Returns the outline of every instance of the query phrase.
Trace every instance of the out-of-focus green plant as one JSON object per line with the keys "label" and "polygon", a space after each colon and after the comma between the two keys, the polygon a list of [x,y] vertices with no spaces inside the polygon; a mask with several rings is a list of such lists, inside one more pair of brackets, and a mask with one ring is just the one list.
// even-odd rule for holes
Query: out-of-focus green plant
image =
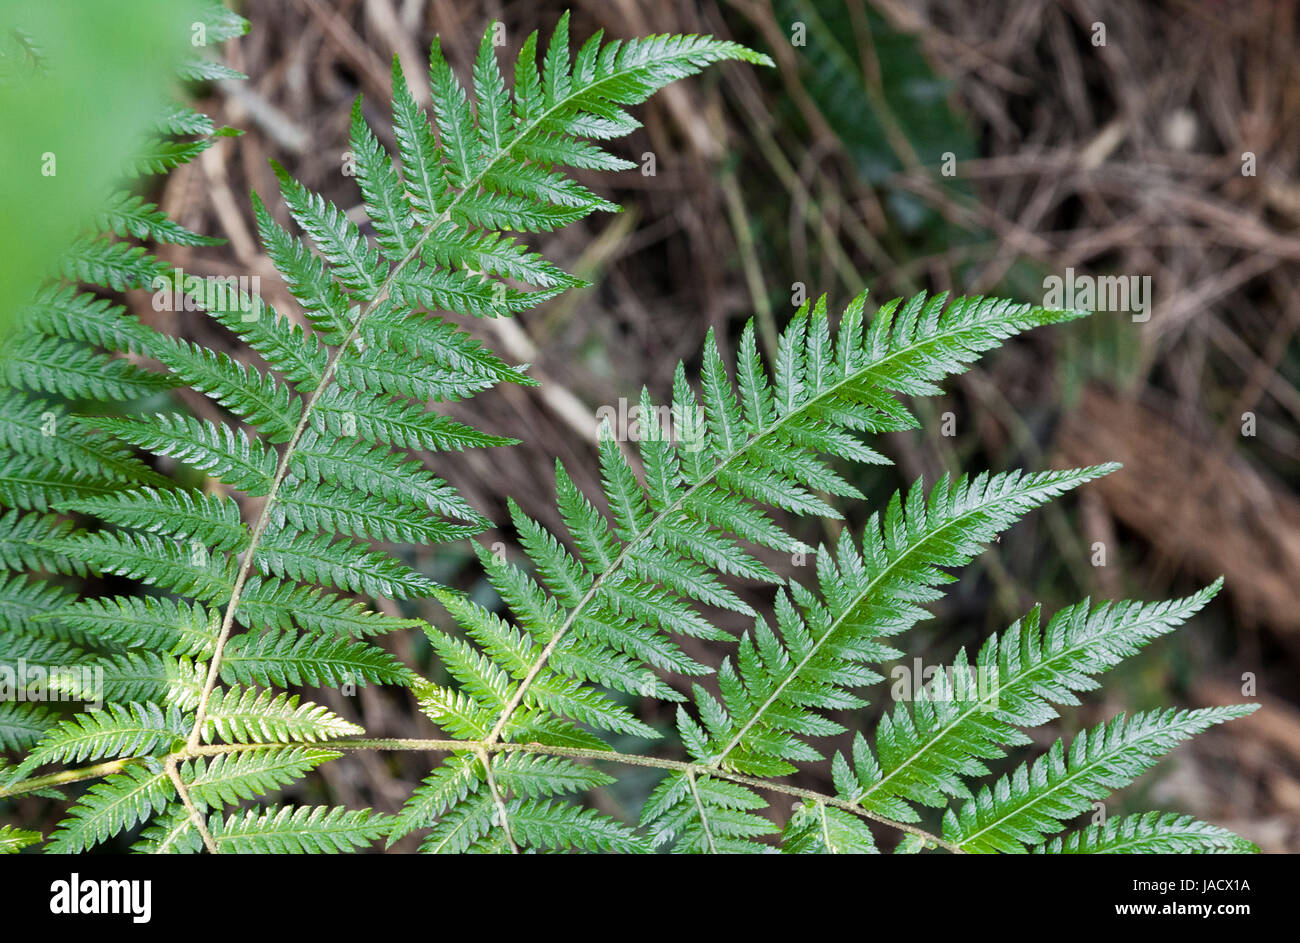
{"label": "out-of-focus green plant", "polygon": [[243,21],[211,3],[141,0],[110,4],[99,0],[61,0],[57,3],[7,0],[0,12],[0,197],[8,224],[0,229],[0,331],[7,330],[33,291],[55,268],[59,258],[80,231],[90,226],[116,186],[133,174],[156,169],[133,160],[143,151],[163,157],[163,148],[151,146],[167,129],[158,125],[177,80],[214,77],[225,70],[203,60],[204,46],[243,32]]}

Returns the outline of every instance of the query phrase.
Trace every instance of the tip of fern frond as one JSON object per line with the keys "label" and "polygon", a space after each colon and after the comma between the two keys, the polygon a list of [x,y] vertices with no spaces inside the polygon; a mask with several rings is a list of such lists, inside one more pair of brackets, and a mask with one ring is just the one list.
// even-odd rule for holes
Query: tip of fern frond
{"label": "tip of fern frond", "polygon": [[1256,703],[1227,705],[1220,709],[1224,714],[1228,715],[1227,720],[1238,719],[1251,715],[1262,707],[1262,703],[1254,702]]}
{"label": "tip of fern frond", "polygon": [[1035,309],[1045,315],[1051,315],[1053,323],[1061,323],[1084,318],[1090,316],[1093,312],[1085,309],[1073,308],[1060,308],[1048,306],[1039,306]]}

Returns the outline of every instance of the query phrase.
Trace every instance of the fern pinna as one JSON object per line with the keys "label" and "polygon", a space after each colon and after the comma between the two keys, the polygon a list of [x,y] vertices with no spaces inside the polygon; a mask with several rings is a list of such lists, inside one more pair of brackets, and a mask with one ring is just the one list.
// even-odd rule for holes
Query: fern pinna
{"label": "fern pinna", "polygon": [[[278,170],[284,203],[306,238],[285,230],[254,196],[261,241],[302,309],[291,318],[226,284],[206,287],[205,309],[259,357],[259,366],[147,328],[118,306],[69,284],[51,284],[28,309],[24,331],[7,342],[3,541],[1,665],[49,664],[41,690],[104,706],[69,715],[28,697],[0,702],[0,742],[18,761],[0,770],[0,797],[49,794],[90,779],[51,836],[5,826],[0,847],[79,851],[139,826],[138,851],[339,851],[422,833],[422,851],[877,851],[873,821],[899,833],[898,851],[1234,851],[1250,847],[1227,831],[1177,815],[1148,814],[1058,835],[1094,801],[1131,781],[1179,741],[1246,708],[1122,715],[985,786],[988,766],[1096,684],[1095,677],[1193,615],[1218,587],[1170,604],[1077,605],[1045,621],[1036,609],[900,704],[831,764],[835,794],[815,794],[783,778],[825,758],[818,740],[844,730],[827,712],[858,708],[942,584],[1023,514],[1114,466],[916,483],[854,537],[816,550],[816,586],[781,579],[756,550],[814,554],[781,524],[788,517],[839,518],[833,499],[862,496],[829,462],[885,463],[862,438],[917,425],[899,396],[923,396],[1009,337],[1081,314],[982,298],[894,300],[871,314],[860,296],[833,322],[824,299],[800,309],[766,363],[750,324],[741,336],[733,379],[712,335],[706,340],[698,392],[679,363],[666,423],[642,423],[639,474],[607,428],[597,449],[607,512],[557,466],[558,536],[510,503],[524,561],[474,545],[506,615],[418,574],[393,546],[463,540],[490,524],[424,464],[430,452],[510,444],[427,408],[529,378],[437,313],[509,317],[580,283],[510,233],[544,232],[613,206],[556,169],[621,170],[634,166],[598,146],[639,126],[625,108],[718,60],[769,61],[737,44],[692,35],[584,43],[573,57],[563,17],[539,62],[536,33],[520,48],[509,93],[488,29],[466,93],[434,44],[430,55],[432,126],[393,63],[394,162],[355,107],[350,141],[374,244],[335,206]],[[415,750],[445,755],[396,815],[321,806],[262,805],[260,800],[348,750]],[[190,239],[153,208],[119,197],[102,218],[121,239],[93,238],[62,267],[66,278],[112,288],[149,285],[169,268],[124,238]],[[286,688],[370,683],[406,686],[444,739],[382,740]],[[663,771],[637,823],[621,822],[577,801],[631,764]],[[628,707],[630,697],[674,703],[683,751],[615,752],[609,740],[664,739]],[[425,679],[369,639],[411,628],[428,634],[442,681]],[[204,393],[230,416],[221,423],[176,410],[126,418],[121,404],[153,404],[180,385]],[[438,626],[381,612],[374,599],[437,599],[450,618]],[[133,595],[77,596],[76,579],[107,574],[145,584]],[[735,592],[734,578],[776,587],[771,617],[757,613]],[[716,672],[678,644],[684,635],[727,651]],[[708,618],[718,608],[755,620],[739,640]],[[782,827],[764,813],[767,792],[799,800]],[[213,132],[189,113],[175,132]],[[663,415],[643,390],[642,416]],[[669,682],[696,679],[689,699]]]}

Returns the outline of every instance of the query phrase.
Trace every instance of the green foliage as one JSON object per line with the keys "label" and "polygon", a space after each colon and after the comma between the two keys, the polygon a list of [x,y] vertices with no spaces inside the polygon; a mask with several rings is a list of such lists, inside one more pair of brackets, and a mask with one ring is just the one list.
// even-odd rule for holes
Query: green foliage
{"label": "green foliage", "polygon": [[985,787],[958,811],[947,810],[944,820],[944,837],[963,849],[973,851],[1024,851],[1026,846],[1036,846],[1067,821],[1083,813],[1094,801],[1131,782],[1177,743],[1216,724],[1252,713],[1256,705],[1188,711],[1170,710],[1141,713],[1128,718],[1121,714],[1107,723],[1079,734],[1067,753],[1062,740],[1057,740],[1047,754],[999,779],[991,788]]}
{"label": "green foliage", "polygon": [[292,808],[286,806],[261,812],[249,810],[224,817],[214,814],[209,821],[209,829],[219,851],[231,853],[270,854],[347,852],[369,844],[387,831],[390,818],[364,810],[303,806]]}
{"label": "green foliage", "polygon": [[[522,239],[616,206],[562,173],[560,167],[618,171],[634,166],[599,146],[638,127],[627,107],[719,60],[768,61],[737,44],[689,35],[586,42],[573,54],[564,17],[540,59],[536,34],[521,46],[509,89],[488,30],[464,87],[434,45],[430,53],[432,125],[394,62],[395,160],[354,107],[350,142],[373,239],[335,205],[276,168],[292,232],[254,195],[259,234],[308,326],[222,284],[202,293],[213,320],[258,355],[255,363],[154,331],[89,291],[54,283],[36,293],[3,364],[0,563],[0,667],[49,663],[48,690],[105,707],[75,714],[27,699],[0,701],[0,746],[20,760],[0,773],[0,798],[100,779],[79,791],[44,847],[79,852],[139,827],[136,851],[344,852],[421,833],[421,852],[523,851],[875,853],[884,825],[904,832],[901,852],[937,845],[967,851],[1243,850],[1247,844],[1208,824],[1153,814],[1054,838],[1096,799],[1125,786],[1183,738],[1246,710],[1156,711],[1114,720],[983,788],[989,768],[1111,667],[1196,613],[1218,586],[1176,603],[1072,606],[1043,625],[1037,608],[898,704],[831,764],[834,796],[793,788],[783,778],[828,759],[821,739],[841,732],[944,584],[1024,514],[1117,466],[941,479],[895,496],[861,533],[814,550],[793,537],[793,520],[840,519],[839,500],[861,498],[843,466],[887,462],[864,439],[917,427],[905,398],[938,394],[941,382],[1013,336],[1082,314],[983,298],[916,297],[870,310],[863,295],[834,317],[823,298],[800,309],[766,359],[747,324],[731,371],[725,346],[710,332],[696,389],[679,363],[662,409],[641,391],[642,428],[635,463],[607,426],[597,449],[603,493],[588,496],[556,465],[557,534],[509,503],[520,554],[476,551],[501,606],[442,587],[415,569],[401,544],[427,546],[475,536],[491,523],[424,464],[440,452],[511,444],[436,411],[506,383],[534,383],[455,324],[454,317],[511,317],[579,284]],[[349,750],[387,748],[446,753],[397,814],[263,802]],[[139,198],[119,194],[60,265],[65,278],[115,290],[172,273],[134,239],[206,245]],[[374,741],[354,722],[286,687],[403,686],[447,740]],[[586,801],[617,778],[604,764],[648,766],[662,773],[635,824],[621,822]],[[673,704],[685,760],[609,746],[665,738],[633,706],[638,697]],[[419,628],[431,644],[438,674],[425,679],[379,644],[378,635]],[[218,419],[154,409],[180,385],[209,397]],[[150,144],[136,166],[163,171],[197,153],[197,144]],[[218,132],[201,115],[173,107],[159,126],[206,141]],[[766,561],[773,553],[815,558],[814,584],[782,579]],[[110,575],[138,585],[125,595],[79,596],[76,577]],[[394,600],[436,600],[450,617],[441,626],[396,614]],[[738,581],[774,593],[770,618],[740,596]],[[754,620],[740,639],[716,625],[715,608]],[[770,816],[767,791],[799,800],[782,824]],[[11,851],[40,837],[5,828],[0,846]],[[684,638],[725,655],[715,671]],[[221,66],[191,63],[182,75],[220,77]]]}
{"label": "green foliage", "polygon": [[42,839],[41,833],[35,831],[15,828],[10,825],[0,826],[0,854],[15,854],[25,847],[39,843]]}
{"label": "green foliage", "polygon": [[1052,840],[1034,851],[1058,854],[1119,854],[1196,853],[1249,853],[1255,850],[1253,845],[1225,829],[1198,821],[1190,816],[1167,813],[1151,812],[1116,818]]}
{"label": "green foliage", "polygon": [[[196,70],[200,44],[213,45],[243,34],[248,24],[213,0],[141,0],[128,4],[106,4],[93,0],[66,0],[54,4],[30,0],[8,0],[0,10],[0,110],[10,145],[0,151],[0,200],[8,219],[22,223],[0,229],[0,336],[29,319],[22,307],[48,274],[51,259],[68,250],[70,241],[86,230],[187,245],[212,244],[166,217],[137,194],[119,190],[122,176],[163,173],[211,146],[216,129],[206,117],[164,101],[177,72]],[[132,250],[125,241],[115,250],[102,243],[85,246],[90,253]]]}

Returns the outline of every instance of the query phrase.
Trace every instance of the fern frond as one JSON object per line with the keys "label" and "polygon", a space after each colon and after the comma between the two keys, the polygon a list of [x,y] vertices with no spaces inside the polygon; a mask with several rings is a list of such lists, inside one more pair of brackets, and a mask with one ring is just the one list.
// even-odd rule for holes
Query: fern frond
{"label": "fern frond", "polygon": [[[0,443],[14,454],[11,459],[26,455],[63,472],[74,472],[88,479],[88,486],[110,481],[126,481],[134,484],[165,485],[166,480],[146,466],[127,449],[107,437],[84,428],[83,423],[69,414],[66,407],[14,394],[7,399],[7,408],[0,416]],[[41,511],[47,509],[49,502],[25,503],[18,506],[30,506]]]}
{"label": "fern frond", "polygon": [[248,531],[241,521],[238,507],[232,500],[214,494],[175,489],[142,488],[98,498],[85,498],[62,503],[57,510],[89,515],[120,526],[138,529],[150,533],[186,538],[214,550],[238,552],[248,544]]}
{"label": "fern frond", "polygon": [[320,764],[339,757],[339,753],[325,749],[295,746],[250,749],[187,761],[180,766],[179,773],[189,792],[191,798],[199,808],[220,808],[271,793],[300,779]]}
{"label": "fern frond", "polygon": [[876,639],[893,637],[928,614],[917,604],[936,597],[934,587],[953,580],[941,567],[965,565],[1016,518],[1067,490],[1114,470],[1114,465],[1029,475],[1011,474],[942,481],[926,496],[918,480],[905,498],[896,493],[882,520],[873,516],[864,531],[860,553],[846,530],[841,532],[838,563],[823,549],[818,554],[818,576],[823,600],[795,584],[777,600],[778,635],[762,620],[755,624],[754,637],[741,638],[736,663],[724,662],[719,675],[724,704],[712,708],[711,747],[699,760],[743,772],[771,776],[792,772],[791,760],[816,760],[821,756],[798,738],[838,734],[842,728],[812,712],[863,706],[851,690],[879,681],[881,676],[865,667],[898,654]]}
{"label": "fern frond", "polygon": [[360,686],[367,682],[382,684],[406,684],[414,674],[387,652],[373,645],[342,638],[327,638],[270,631],[259,636],[250,634],[240,635],[231,640],[221,666],[221,677],[224,682],[279,687],[290,685],[337,686],[351,683]]}
{"label": "fern frond", "polygon": [[63,255],[59,263],[61,273],[71,281],[104,285],[118,291],[151,286],[155,278],[166,278],[171,270],[167,264],[148,254],[144,247],[125,241],[113,241],[97,238],[83,238],[74,243]]}
{"label": "fern frond", "polygon": [[1037,608],[1011,626],[1001,637],[993,636],[983,645],[973,666],[962,651],[950,670],[937,672],[932,683],[910,694],[911,706],[904,702],[882,718],[876,734],[876,756],[865,743],[854,744],[856,786],[841,795],[880,815],[912,821],[916,815],[905,802],[942,807],[949,797],[971,798],[964,781],[988,774],[983,761],[1003,756],[1005,746],[1027,745],[1031,741],[1016,728],[1040,726],[1058,716],[1053,704],[1077,705],[1076,693],[1097,687],[1094,677],[1129,657],[1154,638],[1169,632],[1199,611],[1220,588],[1220,581],[1183,600],[1152,604],[1129,602],[1091,606],[1087,601],[1061,611],[1043,628]]}
{"label": "fern frond", "polygon": [[322,741],[342,736],[363,734],[363,729],[339,717],[324,707],[310,703],[299,705],[298,696],[246,689],[233,688],[226,690],[219,688],[213,691],[205,717],[201,737],[210,744],[218,737],[229,743],[247,742]]}
{"label": "fern frond", "polygon": [[45,549],[44,541],[65,537],[72,532],[73,526],[70,522],[53,515],[33,514],[21,514],[16,509],[0,514],[0,564],[12,570],[44,570],[52,573],[85,575],[88,568],[77,558]]}
{"label": "fern frond", "polygon": [[256,809],[233,813],[224,818],[214,813],[209,820],[209,828],[219,850],[229,853],[278,854],[313,854],[348,852],[364,846],[383,836],[390,824],[391,817],[365,810],[304,806],[295,808],[287,806],[278,808],[270,807],[260,814]]}
{"label": "fern frond", "polygon": [[0,826],[0,854],[14,854],[29,846],[39,843],[44,839],[40,832],[16,828],[10,825]]}
{"label": "fern frond", "polygon": [[[137,239],[190,246],[212,246],[222,244],[223,240],[206,237],[194,233],[172,220],[154,204],[147,202],[140,196],[126,192],[119,192],[111,196],[94,217],[94,224],[99,231],[111,232],[122,238],[133,237]],[[214,130],[209,123],[200,130],[188,130],[176,133],[210,133]],[[191,123],[190,128],[196,127]]]}
{"label": "fern frond", "polygon": [[11,387],[59,395],[66,398],[104,401],[141,399],[177,386],[179,381],[138,367],[125,360],[97,352],[88,346],[71,343],[61,338],[29,334],[21,334],[6,341],[0,352],[0,381]]}
{"label": "fern frond", "polygon": [[840,808],[828,807],[824,802],[803,802],[797,806],[782,831],[781,846],[784,852],[796,854],[869,854],[878,853],[874,837],[863,819]]}
{"label": "fern frond", "polygon": [[95,703],[101,697],[107,701],[151,703],[191,710],[197,705],[203,683],[203,667],[187,658],[169,658],[150,650],[108,655],[88,661],[72,669],[51,673],[51,689],[63,692],[71,699]]}
{"label": "fern frond", "polygon": [[0,750],[19,751],[25,750],[40,740],[54,723],[54,715],[44,705],[3,701],[0,705]]}
{"label": "fern frond", "polygon": [[984,789],[958,810],[949,809],[944,816],[943,837],[967,851],[1021,852],[1061,829],[1064,823],[1090,808],[1092,802],[1129,783],[1180,742],[1214,725],[1255,712],[1259,705],[1184,710],[1166,710],[1119,716],[1077,736],[1067,752],[1062,740],[1057,740],[1047,754]]}
{"label": "fern frond", "polygon": [[258,564],[264,573],[357,592],[364,592],[376,597],[405,598],[428,595],[434,584],[391,556],[345,540],[335,540],[328,534],[307,534],[288,526],[268,533],[261,543]]}
{"label": "fern frond", "polygon": [[155,344],[153,354],[192,387],[205,394],[257,429],[270,443],[281,443],[290,440],[301,415],[302,403],[272,374],[241,363],[220,352],[215,352],[182,340],[169,339]]}
{"label": "fern frond", "polygon": [[219,614],[201,605],[166,598],[121,596],[106,598],[85,598],[42,614],[37,621],[54,621],[101,648],[138,648],[180,656],[204,657],[211,654],[215,646],[219,628]]}
{"label": "fern frond", "polygon": [[463,802],[471,792],[477,792],[482,782],[478,758],[466,755],[455,755],[434,770],[412,793],[408,798],[389,833],[388,846],[416,830],[435,825],[444,813]]}
{"label": "fern frond", "polygon": [[257,439],[223,424],[205,423],[189,416],[159,414],[146,421],[98,417],[92,421],[99,428],[137,446],[191,465],[252,496],[262,496],[269,492],[276,468],[276,454]]}
{"label": "fern frond", "polygon": [[165,711],[156,704],[107,704],[104,710],[80,714],[61,723],[42,738],[14,772],[13,778],[18,780],[40,766],[55,762],[79,762],[124,755],[142,756],[154,753],[162,747],[172,747],[188,733],[187,721],[175,707]]}
{"label": "fern frond", "polygon": [[49,853],[67,854],[83,851],[137,825],[163,809],[175,794],[175,788],[165,772],[134,764],[90,787],[51,835],[44,850]]}
{"label": "fern frond", "polygon": [[768,848],[755,839],[777,832],[777,828],[771,821],[756,813],[767,807],[767,802],[748,787],[714,778],[686,773],[671,773],[661,781],[643,806],[640,823],[646,829],[651,845],[657,849],[667,847],[678,853],[762,853]]}
{"label": "fern frond", "polygon": [[246,584],[238,619],[245,627],[273,627],[287,632],[296,625],[308,632],[323,636],[364,637],[425,626],[424,620],[402,618],[374,612],[355,600],[315,588],[253,577]]}
{"label": "fern frond", "polygon": [[48,581],[29,580],[20,574],[0,575],[0,618],[5,626],[15,632],[30,631],[36,629],[36,618],[63,605],[71,596],[58,586]]}
{"label": "fern frond", "polygon": [[[0,747],[20,755],[0,762],[4,798],[101,775],[67,809],[47,847],[78,853],[143,824],[137,851],[351,852],[425,830],[421,852],[697,852],[875,853],[877,825],[906,833],[897,851],[1229,851],[1250,847],[1216,826],[1152,812],[1054,837],[1094,800],[1127,784],[1183,739],[1250,708],[1154,712],[1115,719],[980,789],[990,764],[1097,684],[1096,677],[1194,614],[1218,587],[1172,603],[1077,604],[1042,626],[1037,608],[899,703],[831,765],[835,797],[781,781],[825,754],[818,739],[846,732],[841,712],[860,710],[902,635],[1003,529],[1044,503],[1117,467],[961,477],[900,493],[854,537],[816,549],[815,586],[783,581],[771,554],[815,553],[794,536],[798,518],[840,519],[839,501],[864,497],[846,465],[886,463],[869,437],[916,427],[905,398],[927,395],[1009,337],[1083,315],[1001,300],[919,295],[869,310],[862,294],[835,319],[824,297],[801,307],[764,358],[753,322],[740,331],[733,364],[720,330],[707,335],[697,386],[678,363],[666,405],[641,390],[635,456],[604,422],[597,446],[600,494],[588,494],[556,463],[556,534],[508,501],[522,555],[472,545],[502,606],[437,585],[401,544],[431,545],[483,533],[492,523],[425,464],[442,452],[512,445],[515,440],[459,422],[448,408],[503,384],[536,385],[525,364],[508,363],[455,321],[513,316],[582,283],[521,238],[619,207],[565,170],[629,170],[604,144],[640,126],[628,109],[671,82],[725,60],[770,64],[767,57],[730,42],[692,35],[606,41],[600,33],[571,50],[566,13],[542,52],[536,32],[523,42],[508,82],[489,28],[464,82],[432,44],[426,115],[393,59],[393,134],[372,128],[359,98],[348,131],[363,212],[347,211],[273,165],[291,225],[254,195],[258,236],[299,311],[277,310],[233,279],[184,278],[138,242],[214,245],[128,190],[100,202],[46,284],[22,304],[26,321],[0,352]],[[324,806],[268,806],[265,799],[347,750],[391,747],[447,754],[395,816]],[[385,741],[287,687],[406,686],[445,739]],[[129,165],[134,174],[167,172],[235,132],[182,105],[159,110],[155,134]],[[226,352],[152,329],[95,291],[155,288],[155,306],[204,311],[243,345]],[[617,783],[606,770],[621,762],[664,772],[633,827],[603,813],[591,794]],[[370,637],[418,627],[429,640],[436,674],[423,678]],[[638,699],[677,705],[675,731],[689,761],[612,750],[663,739],[666,725]],[[217,42],[244,32],[242,19],[210,3],[197,17]],[[240,75],[215,60],[187,58],[178,74],[203,81]],[[12,693],[104,704],[104,710],[66,716]],[[739,640],[711,616],[716,608],[754,620]],[[395,600],[419,615],[431,598],[446,611],[445,624],[397,614]],[[180,388],[207,396],[202,419],[179,411]],[[85,576],[116,576],[104,598],[79,596]],[[912,823],[955,799],[937,836]],[[0,851],[42,840],[1,828]],[[771,598],[739,583],[776,586],[774,619],[761,613]],[[32,778],[40,766],[109,761]],[[767,791],[798,801],[770,812]],[[24,664],[56,667],[16,680]]]}
{"label": "fern frond", "polygon": [[20,313],[20,319],[24,326],[35,332],[49,336],[84,342],[111,351],[142,353],[152,345],[154,334],[122,306],[65,284],[51,284],[41,288]]}
{"label": "fern frond", "polygon": [[440,816],[418,849],[421,854],[460,854],[472,850],[477,843],[489,836],[494,824],[499,822],[497,809],[490,795],[485,791],[470,796]]}
{"label": "fern frond", "polygon": [[[194,141],[180,141],[157,138],[147,141],[136,156],[129,161],[124,169],[127,174],[134,177],[165,174],[174,169],[190,162],[212,147],[215,142],[212,137],[224,136],[221,129],[212,132],[210,137]],[[214,62],[198,69],[186,69],[182,74],[183,78],[202,81],[208,78],[246,78],[242,74],[231,71],[220,70]]]}
{"label": "fern frond", "polygon": [[1141,814],[1114,818],[1062,837],[1054,838],[1046,844],[1031,849],[1036,853],[1059,854],[1177,854],[1200,853],[1225,854],[1255,853],[1259,851],[1257,846],[1225,829],[1196,820],[1191,816],[1168,813],[1149,812]]}
{"label": "fern frond", "polygon": [[542,850],[582,850],[593,852],[628,854],[646,851],[644,843],[628,828],[594,809],[586,809],[560,801],[547,802],[533,799],[508,802],[506,814],[511,834],[522,848]]}
{"label": "fern frond", "polygon": [[43,541],[41,546],[49,551],[74,554],[95,570],[131,578],[209,603],[222,604],[230,598],[235,579],[236,563],[230,556],[220,552],[207,553],[201,544],[182,546],[149,533],[115,533],[102,531],[92,534],[79,534]]}

